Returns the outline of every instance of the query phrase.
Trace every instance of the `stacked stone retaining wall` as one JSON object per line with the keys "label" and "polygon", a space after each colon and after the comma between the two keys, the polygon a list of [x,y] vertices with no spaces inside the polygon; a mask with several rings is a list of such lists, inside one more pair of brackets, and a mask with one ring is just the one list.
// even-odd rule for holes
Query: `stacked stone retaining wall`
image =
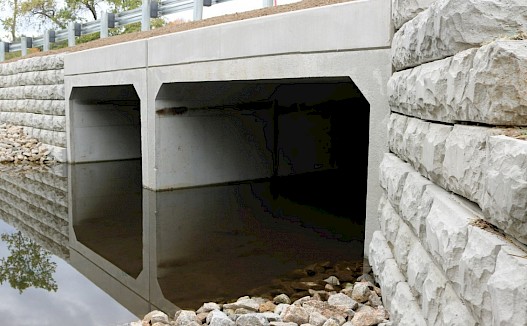
{"label": "stacked stone retaining wall", "polygon": [[50,157],[59,162],[66,162],[66,116],[65,112],[63,54],[23,59],[0,65],[0,122],[4,124],[23,127],[27,137],[36,139],[48,149]]}
{"label": "stacked stone retaining wall", "polygon": [[527,325],[527,127],[527,3],[523,0],[446,0],[426,1],[392,0],[392,17],[395,29],[392,46],[392,61],[394,72],[388,84],[389,102],[391,113],[387,126],[389,151],[381,162],[379,178],[383,193],[378,212],[381,229],[375,232],[369,247],[369,261],[382,289],[384,303],[391,314],[391,320],[398,325]]}

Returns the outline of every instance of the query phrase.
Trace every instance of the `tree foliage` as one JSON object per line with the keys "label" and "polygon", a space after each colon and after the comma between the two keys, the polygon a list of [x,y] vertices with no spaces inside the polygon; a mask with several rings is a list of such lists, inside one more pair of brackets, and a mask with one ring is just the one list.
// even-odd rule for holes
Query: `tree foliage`
{"label": "tree foliage", "polygon": [[6,258],[0,259],[0,285],[7,281],[12,287],[18,289],[20,293],[30,287],[41,288],[50,291],[57,291],[58,287],[53,277],[56,267],[56,263],[51,261],[51,254],[43,249],[42,247],[30,239],[23,236],[20,231],[10,234],[3,233],[0,237],[6,243],[11,254]]}
{"label": "tree foliage", "polygon": [[26,0],[21,4],[20,13],[32,24],[37,24],[39,28],[46,27],[51,23],[53,27],[60,29],[65,29],[69,21],[73,21],[77,19],[76,13],[67,8],[60,8],[56,0]]}
{"label": "tree foliage", "polygon": [[16,33],[18,29],[19,21],[20,9],[21,5],[19,0],[0,0],[0,9],[5,13],[10,13],[0,19],[0,23],[4,30],[8,31],[13,41],[16,39]]}

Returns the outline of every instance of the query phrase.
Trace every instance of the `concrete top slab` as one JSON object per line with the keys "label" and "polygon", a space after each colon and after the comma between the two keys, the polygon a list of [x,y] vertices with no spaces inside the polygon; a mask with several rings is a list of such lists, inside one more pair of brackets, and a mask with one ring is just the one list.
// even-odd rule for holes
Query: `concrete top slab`
{"label": "concrete top slab", "polygon": [[150,67],[155,66],[237,58],[292,53],[302,53],[390,47],[392,34],[390,3],[385,0],[358,0],[321,7],[312,8],[207,27],[155,37],[148,40],[148,63]]}
{"label": "concrete top slab", "polygon": [[64,75],[67,76],[82,74],[140,68],[146,67],[147,61],[147,39],[140,40],[100,47],[77,52],[69,53],[64,56]]}

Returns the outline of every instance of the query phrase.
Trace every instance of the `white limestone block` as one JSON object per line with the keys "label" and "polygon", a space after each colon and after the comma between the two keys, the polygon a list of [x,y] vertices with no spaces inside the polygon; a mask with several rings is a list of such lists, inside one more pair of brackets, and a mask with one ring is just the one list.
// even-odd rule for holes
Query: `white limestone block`
{"label": "white limestone block", "polygon": [[462,280],[462,284],[461,295],[469,307],[473,312],[475,319],[482,325],[492,325],[492,312],[494,308],[491,303],[491,299],[487,284],[489,278],[494,273],[497,256],[501,249],[501,247],[506,245],[505,241],[494,234],[474,226],[468,226],[468,235],[466,247],[459,261],[459,270]]}
{"label": "white limestone block", "polygon": [[376,275],[379,275],[381,270],[384,270],[384,263],[389,259],[393,259],[393,254],[388,244],[386,239],[381,231],[378,230],[373,233],[369,248],[369,254],[368,259],[373,271]]}
{"label": "white limestone block", "polygon": [[527,32],[527,16],[525,10],[525,0],[481,0],[477,1],[457,0],[435,0],[428,8],[406,23],[394,34],[392,45],[392,63],[395,70],[400,70],[428,62],[445,58],[467,49],[478,47],[498,38],[506,36],[512,37],[521,32]]}
{"label": "white limestone block", "polygon": [[459,195],[475,202],[480,203],[483,196],[485,181],[483,171],[487,167],[486,144],[488,136],[493,130],[489,128],[474,126],[455,125],[452,131],[446,140],[442,174],[446,181],[447,189],[454,192]]}
{"label": "white limestone block", "polygon": [[52,118],[51,129],[55,131],[65,131],[66,129],[66,117],[64,116],[57,116],[53,115]]}
{"label": "white limestone block", "polygon": [[422,273],[426,273],[422,284],[420,302],[423,315],[427,320],[429,325],[435,325],[439,319],[441,304],[441,296],[444,292],[448,281],[442,272],[431,262],[425,266],[429,268]]}
{"label": "white limestone block", "polygon": [[422,155],[420,160],[427,177],[439,186],[446,187],[446,182],[442,173],[443,163],[445,155],[445,148],[446,140],[454,127],[451,126],[433,123],[429,123],[429,131],[424,138],[422,146]]}
{"label": "white limestone block", "polygon": [[386,193],[383,193],[380,200],[379,209],[379,223],[382,231],[386,239],[392,248],[397,235],[400,223],[400,219],[397,213],[387,198]]}
{"label": "white limestone block", "polygon": [[58,146],[57,147],[65,149],[66,147],[66,132],[64,131],[53,131],[53,140],[54,141],[50,142],[50,145]]}
{"label": "white limestone block", "polygon": [[418,240],[416,236],[398,215],[397,217],[399,220],[399,228],[395,240],[393,244],[393,255],[401,271],[406,272],[408,265],[408,258],[409,252],[411,248]]}
{"label": "white limestone block", "polygon": [[392,21],[396,30],[400,28],[403,24],[412,19],[427,8],[431,4],[436,0],[392,0]]}
{"label": "white limestone block", "polygon": [[429,325],[441,325],[464,326],[472,326],[483,325],[478,323],[464,303],[462,302],[454,291],[451,285],[447,283],[445,288],[440,297],[439,316],[435,323],[429,323]]}
{"label": "white limestone block", "polygon": [[[384,269],[379,271],[378,280],[379,284],[381,287],[381,292],[383,304],[388,311],[392,312],[392,301],[395,305],[399,304],[394,301],[397,301],[396,294],[398,285],[402,283],[408,285],[404,276],[401,272],[395,260],[393,259],[387,259],[384,264]],[[409,301],[411,297],[415,302],[415,298],[414,299],[410,292]]]}
{"label": "white limestone block", "polygon": [[409,285],[405,282],[399,282],[396,287],[396,291],[391,302],[391,308],[389,309],[390,315],[390,319],[395,325],[404,326],[420,326],[418,325],[426,326],[427,324],[424,318],[415,298],[410,291]]}
{"label": "white limestone block", "polygon": [[381,187],[386,190],[390,202],[397,212],[399,209],[399,204],[406,177],[409,173],[416,172],[409,164],[402,161],[396,155],[389,153],[385,153],[381,162],[379,169],[379,178]]}
{"label": "white limestone block", "polygon": [[391,151],[401,157],[403,153],[402,147],[403,141],[402,142],[404,131],[405,131],[408,120],[406,116],[398,114],[390,114],[389,121],[387,125],[388,137],[388,146]]}
{"label": "white limestone block", "polygon": [[422,166],[421,161],[423,141],[426,136],[429,132],[428,130],[429,124],[425,123],[418,119],[408,119],[408,122],[404,131],[403,135],[402,144],[402,148],[404,152],[404,157],[407,162],[417,171],[426,176],[426,172]]}
{"label": "white limestone block", "polygon": [[424,237],[425,229],[425,221],[433,201],[433,197],[429,196],[424,196],[425,190],[429,187],[435,187],[433,183],[416,172],[412,173],[409,173],[403,188],[399,206],[401,218],[406,221],[416,236],[421,239]]}
{"label": "white limestone block", "polygon": [[455,290],[459,292],[462,287],[461,276],[459,272],[459,261],[464,251],[467,240],[467,229],[469,222],[473,216],[470,211],[459,205],[451,198],[456,195],[442,194],[437,193],[429,213],[426,219],[426,239],[428,250],[436,263],[442,268],[445,275],[452,283]]}
{"label": "white limestone block", "polygon": [[512,246],[503,247],[497,256],[496,267],[494,273],[488,280],[488,288],[490,293],[493,318],[492,325],[504,326],[509,325],[527,325],[527,252],[521,250]]}
{"label": "white limestone block", "polygon": [[481,206],[486,220],[503,230],[517,240],[527,245],[527,141],[512,138],[504,136],[493,136],[488,138],[487,163],[487,168],[485,172],[485,178],[484,195],[481,201]]}
{"label": "white limestone block", "polygon": [[[419,301],[422,295],[424,289],[423,285],[429,273],[430,269],[434,268],[438,269],[434,265],[427,252],[420,243],[421,242],[415,241],[412,245],[408,253],[407,260],[408,261],[406,273],[407,281],[414,296]],[[426,318],[427,312],[426,314],[424,310],[423,313]],[[423,310],[422,303],[420,305]]]}
{"label": "white limestone block", "polygon": [[527,81],[524,77],[527,72],[527,40],[502,40],[490,43],[479,48],[471,49],[458,53],[452,57],[424,64],[414,68],[394,73],[388,83],[389,104],[392,111],[428,120],[454,123],[460,121],[467,121],[497,125],[527,125]]}

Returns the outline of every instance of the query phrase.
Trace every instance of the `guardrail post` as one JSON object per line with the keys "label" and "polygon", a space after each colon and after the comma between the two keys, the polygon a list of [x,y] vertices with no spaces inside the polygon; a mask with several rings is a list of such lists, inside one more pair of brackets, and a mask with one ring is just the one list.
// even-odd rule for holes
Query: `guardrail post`
{"label": "guardrail post", "polygon": [[21,36],[21,54],[22,56],[26,56],[27,54],[27,50],[32,47],[32,38],[30,37]]}
{"label": "guardrail post", "polygon": [[75,38],[76,36],[80,36],[81,34],[81,27],[80,23],[69,22],[68,27],[68,46],[70,47],[75,46],[76,41]]}
{"label": "guardrail post", "polygon": [[0,42],[0,62],[6,61],[5,60],[5,53],[8,52],[9,52],[9,43],[1,41]]}
{"label": "guardrail post", "polygon": [[50,47],[50,39],[49,30],[45,30],[43,36],[43,51],[49,51]]}
{"label": "guardrail post", "polygon": [[193,16],[193,20],[196,21],[200,20],[202,19],[203,11],[203,0],[194,0]]}
{"label": "guardrail post", "polygon": [[263,7],[272,7],[273,5],[273,0],[263,0]]}
{"label": "guardrail post", "polygon": [[46,30],[44,34],[43,35],[43,51],[49,51],[50,49],[50,43],[55,43],[55,31],[53,30]]}
{"label": "guardrail post", "polygon": [[150,30],[150,12],[151,8],[149,0],[142,0],[142,14],[141,27],[141,31],[146,31]]}
{"label": "guardrail post", "polygon": [[115,26],[115,15],[116,14],[103,11],[101,12],[100,25],[100,38],[104,38],[108,37],[108,29],[110,28],[114,28]]}

